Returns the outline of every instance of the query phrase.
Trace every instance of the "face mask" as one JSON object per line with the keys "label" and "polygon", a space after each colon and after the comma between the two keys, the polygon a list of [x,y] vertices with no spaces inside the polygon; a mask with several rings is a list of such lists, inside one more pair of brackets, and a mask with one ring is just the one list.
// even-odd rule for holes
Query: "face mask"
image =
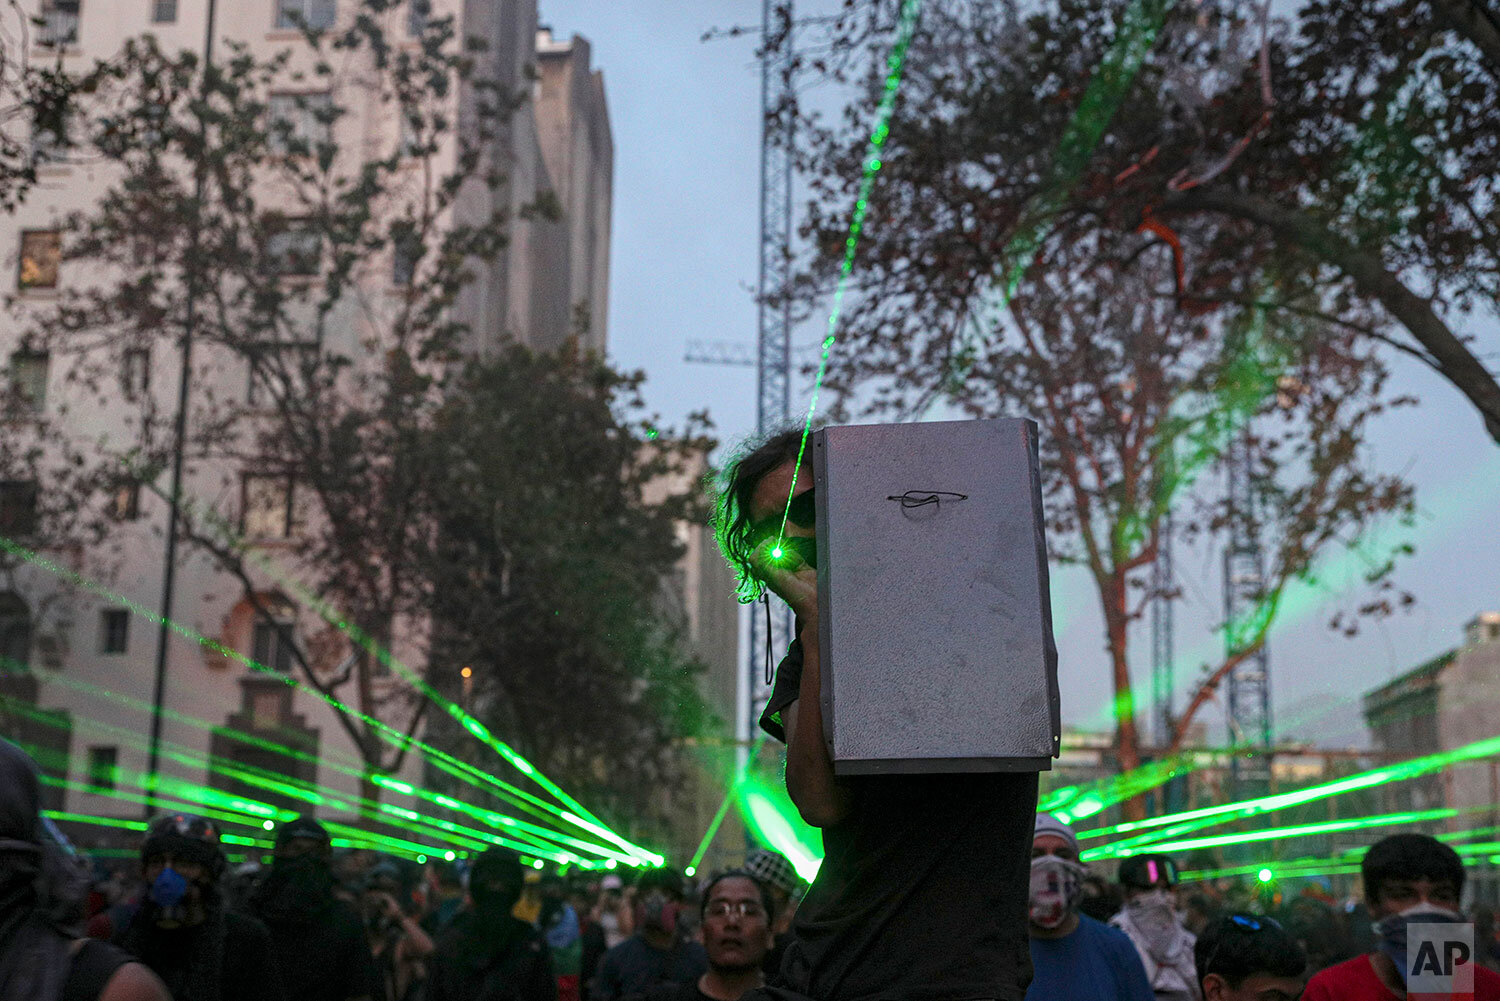
{"label": "face mask", "polygon": [[647,895],[642,904],[641,923],[645,926],[667,933],[675,931],[678,906],[675,902],[671,902],[663,893],[652,893]]}
{"label": "face mask", "polygon": [[1135,897],[1125,905],[1132,924],[1144,940],[1148,950],[1157,962],[1165,962],[1178,936],[1178,925],[1174,899],[1167,891],[1158,889]]}
{"label": "face mask", "polygon": [[190,883],[182,874],[167,865],[148,887],[147,899],[155,908],[155,925],[165,928],[175,928],[187,923],[189,916],[185,900]]}
{"label": "face mask", "polygon": [[1371,925],[1378,938],[1378,949],[1392,960],[1405,984],[1410,974],[1407,965],[1407,943],[1408,925],[1414,923],[1457,923],[1466,920],[1462,914],[1433,904],[1424,902],[1387,917]]}
{"label": "face mask", "polygon": [[1029,903],[1029,920],[1040,927],[1050,929],[1060,927],[1075,908],[1080,894],[1081,882],[1086,867],[1076,862],[1053,855],[1042,855],[1031,860]]}

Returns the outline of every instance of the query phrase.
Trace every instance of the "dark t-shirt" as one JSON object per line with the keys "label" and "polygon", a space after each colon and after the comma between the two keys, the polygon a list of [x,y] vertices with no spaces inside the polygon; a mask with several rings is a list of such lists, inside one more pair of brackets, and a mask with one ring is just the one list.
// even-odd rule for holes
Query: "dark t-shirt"
{"label": "dark t-shirt", "polygon": [[331,898],[313,921],[268,925],[276,959],[289,997],[302,1001],[338,1001],[365,996],[377,998],[382,996],[382,982],[371,952],[362,922],[348,905]]}
{"label": "dark t-shirt", "polygon": [[1034,976],[1027,995],[1029,1001],[1154,1001],[1155,996],[1135,947],[1122,931],[1080,914],[1078,927],[1068,935],[1057,939],[1030,939]]}
{"label": "dark t-shirt", "polygon": [[707,955],[702,945],[692,941],[681,940],[670,950],[657,949],[647,945],[640,935],[635,935],[608,951],[603,957],[592,998],[596,1001],[609,1001],[644,992],[661,983],[693,984],[708,970]]}
{"label": "dark t-shirt", "polygon": [[696,979],[689,983],[678,983],[672,982],[659,984],[643,993],[632,995],[623,1001],[719,1001],[702,992],[698,987]]}
{"label": "dark t-shirt", "polygon": [[[840,779],[851,793],[851,810],[842,823],[822,829],[826,858],[797,912],[780,977],[785,989],[822,1001],[928,1001],[984,998],[1021,1001],[1031,979],[1027,917],[1030,854],[1037,790],[1035,772],[857,776]],[[781,712],[799,697],[803,660],[801,640],[795,640],[781,664],[761,724],[768,733],[784,741]]]}
{"label": "dark t-shirt", "polygon": [[498,928],[485,929],[470,912],[461,912],[438,941],[437,950],[430,964],[426,1001],[557,1001],[557,983],[548,948],[540,932],[528,923],[508,916]]}
{"label": "dark t-shirt", "polygon": [[271,938],[265,926],[255,918],[233,911],[223,913],[224,924],[222,945],[217,946],[207,939],[208,929],[203,926],[167,931],[147,927],[147,916],[139,911],[116,940],[118,944],[131,952],[160,977],[176,1001],[196,1001],[194,962],[202,961],[205,950],[222,949],[219,997],[222,1001],[281,1001],[288,996],[273,955]]}

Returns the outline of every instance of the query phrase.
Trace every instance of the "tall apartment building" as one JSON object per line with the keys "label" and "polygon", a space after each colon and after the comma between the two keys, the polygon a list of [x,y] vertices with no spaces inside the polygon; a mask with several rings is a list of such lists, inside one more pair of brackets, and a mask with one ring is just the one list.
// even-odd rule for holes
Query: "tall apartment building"
{"label": "tall apartment building", "polygon": [[[536,0],[412,0],[387,14],[397,44],[427,17],[454,16],[460,36],[484,39],[482,72],[533,96],[507,123],[496,150],[508,180],[496,195],[476,190],[465,193],[458,212],[486,216],[500,199],[512,219],[509,247],[465,292],[458,306],[475,333],[469,350],[484,354],[507,336],[546,350],[576,332],[591,349],[604,351],[613,154],[603,83],[581,38],[561,44],[538,32]],[[31,708],[0,715],[0,729],[46,750],[49,804],[80,815],[139,817],[158,629],[142,612],[160,607],[167,502],[143,490],[113,499],[115,526],[99,551],[48,553],[50,567],[0,555],[0,691]],[[226,650],[290,673],[292,665],[277,628],[252,607],[240,585],[191,549],[180,552],[173,618],[210,645],[175,632],[170,638],[162,775],[300,810],[309,805],[207,774],[199,759],[209,752],[284,771],[349,796],[359,791],[359,749],[328,706],[225,655]],[[80,448],[107,441],[122,413],[86,402],[69,380],[69,361],[31,352],[16,334],[28,309],[44,308],[80,277],[57,254],[62,219],[96,202],[112,181],[108,167],[86,156],[41,167],[36,189],[12,215],[0,216],[0,257],[9,262],[14,306],[0,333],[0,365],[41,414],[60,423]],[[37,57],[80,69],[117,52],[124,40],[150,32],[169,51],[203,49],[209,0],[28,0],[39,24]],[[217,0],[216,47],[222,55],[232,41],[263,57],[290,50],[292,68],[307,69],[307,45],[296,25],[337,26],[353,16],[358,0]],[[291,489],[233,469],[196,469],[184,483],[185,495],[238,508],[246,531],[274,563],[291,527]],[[337,125],[339,147],[383,151],[402,143],[399,115],[373,101],[351,101]],[[176,404],[177,357],[127,356],[119,376],[121,395],[149,393],[168,411]],[[254,391],[243,364],[205,357],[193,392],[240,399]],[[276,616],[303,638],[326,626],[269,578],[255,582]],[[20,527],[38,501],[35,483],[0,481],[0,526]],[[229,738],[234,729],[301,751],[301,756],[258,758],[255,748]],[[521,211],[551,193],[562,211],[555,219]],[[394,654],[420,670],[425,651],[411,643]],[[344,312],[336,335],[355,343],[358,321]],[[391,270],[368,279],[373,298],[386,294]],[[418,779],[421,760],[408,754],[399,775]],[[75,571],[99,586],[92,591],[67,577]],[[287,90],[308,94],[310,74]],[[13,414],[0,434],[20,433]]]}

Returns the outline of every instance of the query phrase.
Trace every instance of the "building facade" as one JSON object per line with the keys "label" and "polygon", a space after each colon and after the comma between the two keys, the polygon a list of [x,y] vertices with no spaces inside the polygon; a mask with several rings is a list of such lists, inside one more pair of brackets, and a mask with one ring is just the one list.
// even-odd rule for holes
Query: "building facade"
{"label": "building facade", "polygon": [[[1396,761],[1449,752],[1495,737],[1500,708],[1500,612],[1481,613],[1465,625],[1462,645],[1405,672],[1363,695],[1363,714],[1376,746]],[[1500,756],[1491,756],[1447,764],[1440,772],[1412,781],[1390,783],[1380,788],[1381,807],[1388,812],[1415,810],[1453,810],[1455,815],[1429,826],[1436,833],[1451,840],[1469,865],[1475,898],[1493,903],[1500,899],[1500,876],[1490,858],[1497,853],[1484,846],[1500,841]],[[1473,830],[1482,833],[1471,838],[1465,835]]]}
{"label": "building facade", "polygon": [[[274,571],[297,521],[292,487],[251,470],[190,464],[184,483],[185,498],[230,511],[267,571],[249,582],[271,620],[247,599],[247,587],[190,546],[179,551],[163,714],[160,795],[193,789],[222,803],[254,801],[345,817],[362,791],[362,749],[332,708],[306,691],[295,691],[274,673],[293,674],[287,631],[315,653],[330,629]],[[461,194],[454,213],[480,218],[502,210],[509,219],[509,245],[464,291],[454,308],[473,331],[468,351],[484,355],[509,338],[547,350],[575,334],[589,349],[604,352],[613,148],[601,74],[590,66],[588,42],[538,40],[536,0],[412,0],[383,14],[395,46],[411,43],[430,18],[452,17],[459,36],[483,39],[481,73],[531,97],[505,123],[491,153],[506,180],[495,190],[473,185]],[[163,474],[158,493],[137,488],[106,498],[111,526],[102,545],[31,554],[13,546],[0,556],[0,672],[0,730],[37,749],[47,772],[49,806],[83,817],[140,817],[144,804],[154,678],[168,508]],[[104,405],[78,387],[74,361],[37,352],[19,338],[29,312],[43,310],[89,278],[60,257],[65,218],[96,203],[115,180],[106,164],[85,154],[45,157],[46,137],[36,134],[38,184],[15,213],[0,218],[0,252],[13,268],[0,344],[8,391],[0,448],[19,452],[32,428],[48,421],[76,449],[105,449],[130,421],[128,403],[147,397],[166,412],[176,405],[178,358],[124,355]],[[160,0],[129,4],[76,0],[31,0],[39,44],[31,58],[79,70],[118,52],[124,40],[150,34],[168,51],[203,51],[210,0]],[[359,0],[217,0],[214,45],[221,57],[238,44],[260,58],[287,53],[286,79],[266,96],[273,115],[323,100],[300,24],[337,28],[351,23]],[[401,115],[352,88],[337,96],[347,113],[334,124],[339,147],[381,157],[405,144]],[[202,350],[195,356],[190,421],[205,398],[252,401],[257,386],[241,361]],[[12,466],[0,479],[0,536],[22,540],[50,499]],[[317,784],[330,793],[322,803],[286,794],[205,767],[210,755]],[[361,295],[388,309],[401,266],[392,260],[361,276]],[[362,306],[351,304],[332,313],[329,328],[358,355]],[[331,654],[323,675],[334,697],[357,705],[339,654]],[[420,635],[391,642],[393,656],[420,673],[426,653]],[[473,114],[472,92],[454,96],[455,119]],[[374,702],[397,692],[396,678],[375,679]],[[409,753],[397,775],[418,779],[421,760]],[[271,675],[248,668],[250,659],[273,669]],[[93,827],[74,829],[87,844]],[[530,211],[549,201],[557,212]]]}

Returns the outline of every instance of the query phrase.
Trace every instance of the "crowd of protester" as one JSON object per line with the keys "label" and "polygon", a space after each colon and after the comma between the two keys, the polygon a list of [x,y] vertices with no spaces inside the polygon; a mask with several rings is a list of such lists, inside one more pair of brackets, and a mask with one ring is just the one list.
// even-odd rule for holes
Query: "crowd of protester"
{"label": "crowd of protester", "polygon": [[[189,814],[164,814],[150,823],[130,864],[87,875],[57,849],[66,842],[39,814],[34,771],[23,754],[0,741],[0,1001],[284,1001],[727,1001],[795,999],[778,985],[803,885],[788,860],[772,851],[753,851],[740,866],[693,881],[671,871],[539,873],[499,847],[463,861],[418,864],[368,851],[336,850],[326,828],[307,816],[280,826],[270,860],[231,866],[215,822]],[[1364,897],[1339,901],[1314,881],[1289,900],[1255,882],[1227,880],[1183,884],[1172,857],[1148,853],[1125,858],[1107,875],[1082,863],[1075,831],[1051,815],[1038,814],[1034,826],[1028,917],[1032,974],[1027,1001],[1384,1001],[1405,997],[1407,923],[1473,921],[1476,938],[1475,998],[1500,999],[1500,955],[1491,911],[1461,908],[1465,870],[1454,850],[1425,834],[1398,834],[1374,844],[1363,860]]]}

